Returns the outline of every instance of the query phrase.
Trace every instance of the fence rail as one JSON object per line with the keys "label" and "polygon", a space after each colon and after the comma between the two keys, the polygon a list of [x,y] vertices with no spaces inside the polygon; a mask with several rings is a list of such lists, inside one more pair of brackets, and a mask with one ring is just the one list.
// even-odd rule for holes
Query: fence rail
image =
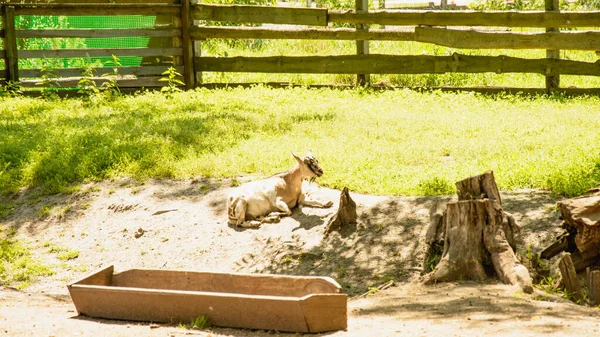
{"label": "fence rail", "polygon": [[[461,49],[523,49],[600,51],[600,32],[591,28],[600,27],[600,12],[520,12],[506,11],[492,12],[427,10],[419,11],[339,11],[316,8],[292,8],[261,6],[222,5],[193,3],[188,0],[129,0],[125,3],[114,3],[110,0],[95,0],[93,4],[83,0],[58,1],[51,4],[25,0],[12,1],[0,0],[1,19],[0,36],[4,41],[0,56],[4,61],[4,68],[0,70],[0,79],[19,81],[25,86],[33,86],[42,74],[41,69],[20,69],[19,64],[25,60],[51,58],[80,58],[110,56],[137,56],[146,60],[161,59],[161,62],[144,62],[138,66],[119,67],[120,74],[127,75],[119,80],[123,87],[147,87],[163,85],[158,80],[162,72],[170,65],[183,75],[187,89],[200,85],[201,72],[315,73],[324,74],[438,74],[455,72],[468,73],[535,73],[554,78],[564,75],[600,76],[600,62],[588,62],[558,59],[554,56],[536,59],[528,59],[504,56],[474,56],[457,53],[445,56],[419,55],[385,55],[368,53],[368,44],[358,55],[250,57],[216,57],[200,56],[200,51],[193,48],[196,42],[217,38],[240,39],[289,39],[379,41],[414,41]],[[15,23],[16,16],[113,16],[132,15],[151,16],[156,18],[155,28],[59,29],[16,29]],[[94,48],[43,50],[20,49],[21,42],[28,39],[85,38],[117,38],[122,37],[144,37],[149,39],[148,46],[143,48],[127,48],[117,45],[106,48]],[[63,87],[75,87],[81,69],[68,68],[55,70]],[[237,26],[204,26],[209,21],[219,21],[272,25],[255,27]],[[540,32],[522,32],[499,30],[494,27],[547,28]],[[370,29],[364,25],[404,26],[400,29]],[[333,24],[355,24],[358,28],[331,28]],[[584,28],[576,31],[558,31],[557,28]],[[557,82],[548,82],[546,90],[555,89]],[[99,68],[99,74],[109,68]],[[286,25],[297,25],[293,29]]]}

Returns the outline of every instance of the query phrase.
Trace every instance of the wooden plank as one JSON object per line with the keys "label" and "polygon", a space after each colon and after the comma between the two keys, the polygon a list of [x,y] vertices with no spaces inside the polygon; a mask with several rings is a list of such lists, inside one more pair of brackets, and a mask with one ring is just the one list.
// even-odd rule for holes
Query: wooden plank
{"label": "wooden plank", "polygon": [[74,49],[52,50],[20,50],[18,55],[22,58],[64,58],[85,57],[110,56],[114,55],[119,56],[154,56],[163,55],[178,56],[182,55],[182,48],[176,48],[114,48],[112,49]]}
{"label": "wooden plank", "polygon": [[2,6],[2,24],[5,32],[4,43],[5,54],[4,59],[6,74],[6,80],[15,82],[19,80],[18,65],[18,59],[19,57],[16,40],[15,17],[15,8],[12,6]]}
{"label": "wooden plank", "polygon": [[15,15],[59,15],[78,16],[83,15],[87,16],[102,15],[108,15],[112,16],[119,15],[180,15],[180,5],[174,4],[162,5],[164,4],[87,4],[83,6],[80,4],[24,4],[22,5],[15,5]]}
{"label": "wooden plank", "polygon": [[566,289],[572,297],[570,298],[575,302],[579,301],[583,299],[581,285],[578,278],[576,271],[571,258],[570,254],[565,254],[559,262],[559,268],[561,272],[562,276],[562,281]]}
{"label": "wooden plank", "polygon": [[195,4],[192,8],[192,19],[197,20],[226,21],[253,23],[293,24],[302,25],[306,25],[327,26],[327,9],[307,8],[295,8],[275,7],[255,6],[233,5]]}
{"label": "wooden plank", "polygon": [[535,59],[528,59],[504,56],[475,56],[456,54],[448,56],[411,55],[384,55],[376,54],[359,56],[355,55],[335,56],[307,56],[287,57],[281,56],[259,57],[233,57],[229,58],[205,57],[195,57],[195,64],[197,71],[240,72],[293,73],[350,74],[364,73],[377,74],[410,74],[460,72],[465,73],[483,73],[487,72],[502,73],[528,73],[551,74],[586,75],[600,76],[600,67],[595,63],[567,60]]}
{"label": "wooden plank", "polygon": [[[434,86],[432,87],[409,87],[417,90],[430,92],[434,91],[458,93],[466,93],[498,94],[521,95],[533,97],[546,94],[546,88],[540,88],[509,87],[487,86],[468,86],[460,87]],[[341,84],[321,84],[305,85],[295,84],[291,82],[236,82],[218,83],[213,82],[197,85],[200,87],[211,89],[220,89],[237,87],[246,88],[251,88],[257,85],[262,85],[275,88],[302,87],[338,89],[350,89],[354,87],[353,85]],[[563,94],[566,97],[576,97],[583,96],[600,95],[600,88],[559,88],[554,92]],[[372,85],[379,90],[397,90],[399,87],[384,85]]]}
{"label": "wooden plank", "polygon": [[114,275],[112,285],[118,287],[134,287],[150,289],[178,290],[244,294],[249,295],[260,295],[302,297],[313,294],[336,293],[341,293],[341,288],[338,283],[328,277],[256,274],[197,272],[169,270],[133,269]]}
{"label": "wooden plank", "polygon": [[555,256],[566,250],[567,250],[568,246],[569,246],[568,239],[566,236],[562,236],[553,243],[541,251],[540,255],[540,259],[550,259]]}
{"label": "wooden plank", "polygon": [[415,41],[429,43],[453,48],[476,49],[548,49],[552,48],[570,50],[589,50],[591,51],[600,50],[600,32],[595,31],[575,32],[519,33],[492,31],[461,30],[429,27],[415,27]]}
{"label": "wooden plank", "polygon": [[589,300],[591,305],[594,306],[600,305],[600,270],[594,270],[590,272],[588,278],[588,286]]}
{"label": "wooden plank", "polygon": [[[134,75],[138,76],[161,75],[167,68],[163,66],[134,66],[132,67],[118,67],[118,71],[120,75]],[[64,69],[54,69],[58,77],[81,77],[82,68],[66,68]],[[41,76],[41,69],[20,69],[20,76],[23,78],[32,78]],[[100,75],[108,73],[112,73],[112,67],[108,68],[101,67],[103,68],[96,68],[96,74]],[[183,72],[183,66],[175,66],[175,69],[179,72]]]}
{"label": "wooden plank", "polygon": [[250,39],[297,39],[320,40],[376,40],[399,41],[415,41],[415,36],[414,30],[382,30],[356,31],[355,29],[345,28],[322,29],[318,28],[294,29],[274,29],[254,27],[206,27],[194,26],[190,29],[191,37],[196,40],[200,39],[215,38]]}
{"label": "wooden plank", "polygon": [[[136,77],[138,78],[130,77],[116,79],[120,88],[159,87],[165,86],[165,81],[158,81],[163,76],[149,76],[147,77]],[[58,78],[57,80],[61,88],[76,88],[81,77],[75,77],[73,78]],[[42,80],[36,79],[32,80],[22,80],[20,82],[23,87],[30,88],[36,87],[37,88],[44,87],[38,84]],[[103,83],[108,81],[107,77],[92,78],[98,87]]]}
{"label": "wooden plank", "polygon": [[554,13],[556,12],[524,12],[502,11],[487,12],[469,11],[372,11],[368,13],[356,13],[352,11],[337,11],[329,10],[328,15],[329,23],[373,24],[406,26],[417,25],[442,26],[486,26],[509,27],[536,27],[540,28],[553,27],[561,28],[576,27],[598,27],[600,23],[600,11]]}
{"label": "wooden plank", "polygon": [[71,38],[75,37],[88,38],[101,38],[124,37],[142,36],[149,37],[176,37],[181,36],[181,29],[133,29],[127,28],[125,29],[72,29],[50,30],[43,29],[35,30],[17,30],[16,33],[17,38]]}
{"label": "wooden plank", "polygon": [[76,284],[97,285],[106,286],[111,285],[112,281],[112,277],[114,270],[114,265],[110,265],[95,272],[90,273],[78,280],[69,285]]}
{"label": "wooden plank", "polygon": [[182,45],[182,49],[183,67],[184,65],[183,80],[187,90],[192,89],[195,85],[195,78],[194,61],[193,63],[194,56],[193,41],[190,35],[190,27],[194,24],[191,15],[191,9],[190,0],[183,0],[181,10],[181,29],[182,37],[181,41]]}
{"label": "wooden plank", "polygon": [[343,330],[347,329],[347,299],[337,294],[323,294],[319,295],[310,295],[302,299],[300,305],[307,324],[308,332],[315,333],[324,331]]}
{"label": "wooden plank", "polygon": [[[52,0],[52,3],[57,4],[76,4],[118,4],[122,3],[131,4],[179,4],[182,0],[91,0]],[[19,5],[22,4],[39,4],[43,1],[48,1],[46,0],[2,0],[3,3]]]}

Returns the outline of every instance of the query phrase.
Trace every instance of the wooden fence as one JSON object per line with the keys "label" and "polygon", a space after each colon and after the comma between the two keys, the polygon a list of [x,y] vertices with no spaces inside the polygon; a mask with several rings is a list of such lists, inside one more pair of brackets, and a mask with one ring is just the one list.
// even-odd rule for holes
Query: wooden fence
{"label": "wooden fence", "polygon": [[[0,58],[4,58],[4,69],[0,71],[0,77],[8,81],[19,81],[23,87],[33,87],[41,82],[42,68],[29,69],[20,67],[19,63],[27,60],[57,58],[84,59],[98,57],[110,57],[114,55],[118,57],[136,56],[142,59],[140,66],[124,66],[118,68],[119,77],[118,81],[121,88],[156,87],[166,85],[159,80],[166,69],[171,66],[184,75],[186,87],[191,89],[194,85],[193,77],[192,46],[189,33],[191,25],[190,2],[179,3],[175,0],[127,0],[128,3],[113,3],[109,0],[95,0],[91,3],[83,0],[70,0],[66,3],[59,1],[51,3],[43,3],[25,0],[20,0],[13,3],[9,1],[0,1],[0,7],[2,14],[2,26],[0,30],[0,36],[4,39],[3,48],[0,52]],[[15,29],[15,20],[16,16],[114,16],[121,17],[130,15],[152,17],[155,21],[154,28],[76,29]],[[124,48],[118,45],[110,48],[100,48],[39,50],[19,49],[17,42],[29,39],[92,38],[119,38],[122,37],[145,37],[149,39],[147,48]],[[82,75],[82,68],[57,68],[52,71],[59,77],[58,82],[61,88],[76,87]],[[113,68],[105,66],[96,69],[98,74],[110,73]],[[105,76],[96,79],[98,85],[107,80]]]}
{"label": "wooden fence", "polygon": [[[187,89],[200,85],[198,73],[205,72],[315,73],[322,74],[439,74],[455,72],[466,73],[538,73],[547,77],[545,91],[559,87],[559,75],[577,75],[600,76],[600,62],[588,62],[559,59],[556,50],[584,50],[592,53],[600,50],[600,32],[588,28],[600,26],[600,12],[554,12],[557,0],[547,0],[547,11],[534,12],[424,11],[365,11],[361,0],[357,0],[357,11],[340,11],[323,9],[202,4],[168,0],[128,0],[128,4],[98,3],[88,3],[82,0],[71,0],[67,3],[43,4],[19,0],[19,3],[0,2],[2,13],[2,27],[0,34],[4,39],[4,50],[0,50],[0,57],[4,59],[5,69],[0,71],[0,78],[21,82],[25,86],[33,86],[39,79],[41,69],[19,69],[19,60],[33,58],[66,57],[70,58],[113,55],[120,56],[167,57],[183,76]],[[194,42],[214,38],[249,39],[357,40],[357,55],[315,56],[223,57],[200,56],[199,50],[194,50]],[[158,25],[151,29],[100,29],[26,30],[15,29],[14,17],[18,15],[129,15],[134,14],[167,18],[168,25]],[[366,42],[371,40],[394,41],[415,41],[462,49],[537,49],[548,50],[546,58],[528,59],[505,56],[471,56],[458,53],[445,56],[423,55],[391,55],[369,54]],[[152,40],[167,39],[171,45],[167,46],[129,49],[121,48],[97,49],[17,50],[17,39],[75,37],[114,37],[119,36],[147,36]],[[164,85],[158,80],[167,65],[143,64],[135,67],[124,67],[119,69],[120,74],[131,76],[120,80],[121,87],[148,87]],[[195,20],[218,21],[261,24],[296,25],[294,29],[277,27],[213,26],[199,26]],[[65,86],[75,86],[81,71],[73,68],[57,70]],[[547,28],[539,32],[518,32],[481,29],[481,27],[518,27]],[[369,29],[367,25],[404,26],[401,30]],[[352,24],[358,28],[330,28],[335,23]],[[559,31],[558,28],[577,28],[588,27],[584,30]]]}

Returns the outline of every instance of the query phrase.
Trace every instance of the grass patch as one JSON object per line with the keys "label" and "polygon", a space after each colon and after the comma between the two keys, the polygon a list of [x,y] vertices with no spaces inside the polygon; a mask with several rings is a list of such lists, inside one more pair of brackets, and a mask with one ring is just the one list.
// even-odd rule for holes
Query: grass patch
{"label": "grass patch", "polygon": [[[70,260],[75,259],[79,256],[79,251],[77,250],[72,250],[65,247],[55,246],[49,246],[48,253],[55,253],[57,258],[62,261],[66,261]],[[45,242],[44,247],[46,247],[46,243]]]}
{"label": "grass patch", "polygon": [[191,319],[189,324],[186,324],[180,323],[179,327],[184,329],[205,330],[211,327],[213,324],[210,319],[205,316],[201,316]]}
{"label": "grass patch", "polygon": [[33,258],[28,248],[20,242],[13,238],[0,234],[0,285],[14,287],[18,289],[24,289],[41,276],[47,276],[55,274],[49,267],[42,264]]}
{"label": "grass patch", "polygon": [[[289,169],[294,163],[289,151],[301,153],[312,150],[323,166],[325,175],[319,179],[321,185],[336,188],[348,187],[355,192],[390,195],[434,195],[455,193],[454,182],[492,169],[500,189],[543,188],[565,196],[576,195],[600,182],[600,133],[589,131],[600,129],[597,111],[600,101],[597,97],[566,98],[561,96],[526,97],[501,95],[490,96],[468,93],[417,92],[409,90],[379,91],[367,89],[344,90],[295,88],[275,89],[259,86],[248,89],[199,90],[174,94],[172,99],[153,93],[124,97],[90,106],[77,99],[50,102],[31,98],[4,98],[0,107],[0,166],[5,168],[0,176],[0,191],[15,191],[24,187],[42,186],[45,193],[69,192],[74,184],[126,176],[143,181],[149,178],[189,179],[196,176],[215,177],[233,177],[250,174],[266,176]],[[49,209],[40,212],[52,214]]]}

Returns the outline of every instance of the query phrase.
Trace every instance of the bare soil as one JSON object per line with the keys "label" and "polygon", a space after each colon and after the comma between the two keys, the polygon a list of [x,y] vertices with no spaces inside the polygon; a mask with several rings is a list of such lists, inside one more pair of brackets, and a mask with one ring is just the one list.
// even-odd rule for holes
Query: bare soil
{"label": "bare soil", "polygon": [[[359,222],[356,227],[323,238],[326,222],[337,209],[340,191],[310,186],[311,193],[319,198],[334,201],[334,206],[328,209],[308,208],[295,209],[293,215],[276,224],[264,224],[258,229],[234,228],[226,224],[225,197],[233,181],[196,179],[185,181],[148,181],[142,184],[130,180],[107,181],[83,185],[77,193],[41,197],[36,190],[23,191],[13,196],[17,206],[14,213],[1,225],[16,228],[18,238],[27,242],[35,255],[53,268],[55,275],[41,279],[22,291],[0,287],[0,336],[254,336],[295,335],[276,332],[212,327],[204,332],[171,325],[96,319],[78,316],[67,292],[67,284],[99,268],[114,264],[116,271],[135,268],[178,269],[221,272],[241,272],[331,276],[339,282],[349,296],[348,330],[322,334],[330,336],[533,336],[542,334],[556,336],[589,336],[598,335],[600,311],[537,290],[532,296],[491,279],[484,283],[456,282],[425,286],[420,283],[427,248],[424,241],[429,221],[430,208],[438,201],[450,197],[386,197],[350,193],[357,204]],[[526,190],[502,194],[504,209],[513,214],[522,227],[524,243],[521,250],[539,251],[561,232],[555,198],[543,191]],[[80,251],[77,258],[62,262],[55,251],[62,249]],[[364,295],[368,291],[391,281],[395,281],[392,287]]]}

